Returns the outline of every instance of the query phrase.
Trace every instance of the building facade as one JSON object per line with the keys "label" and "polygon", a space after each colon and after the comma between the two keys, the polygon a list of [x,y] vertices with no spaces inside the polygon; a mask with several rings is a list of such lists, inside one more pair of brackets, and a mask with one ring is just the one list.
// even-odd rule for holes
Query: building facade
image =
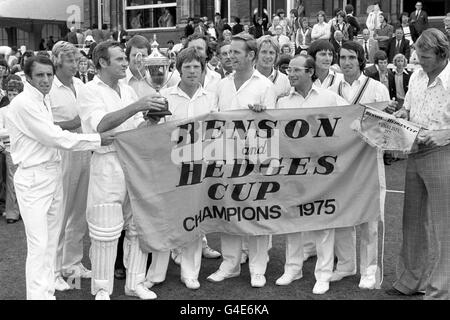
{"label": "building facade", "polygon": [[44,1],[32,0],[0,0],[0,46],[15,46],[19,47],[24,46],[28,49],[33,50],[38,50],[42,38],[46,44],[51,35],[55,42],[66,35],[68,31],[68,27],[72,25],[80,27],[84,19],[83,14],[83,0],[48,0]]}
{"label": "building facade", "polygon": [[[184,32],[184,28],[189,17],[196,19],[205,16],[212,20],[215,13],[220,12],[222,16],[232,23],[235,17],[239,17],[242,24],[251,24],[254,8],[261,8],[267,9],[270,19],[279,9],[283,9],[288,16],[290,9],[297,9],[300,5],[304,6],[305,15],[310,19],[311,24],[315,23],[317,11],[324,10],[330,18],[336,8],[343,8],[348,4],[352,4],[355,9],[355,14],[361,23],[364,23],[369,9],[374,0],[46,0],[45,2],[36,0],[0,0],[0,45],[17,46],[25,45],[28,49],[37,50],[41,39],[47,40],[51,36],[56,40],[64,37],[68,31],[68,27],[78,19],[77,28],[86,29],[95,24],[100,26],[105,25],[110,31],[122,26],[131,35],[139,33],[151,39],[155,33],[160,44],[163,48],[169,40],[177,41]],[[430,17],[430,25],[442,27],[442,20],[446,13],[450,11],[450,0],[424,0],[423,4]],[[390,16],[391,23],[396,23],[399,15],[402,11],[410,12],[414,11],[415,1],[403,0],[381,0],[381,9]]]}
{"label": "building facade", "polygon": [[[244,24],[251,24],[254,8],[261,8],[267,9],[270,17],[281,8],[288,14],[291,9],[297,9],[299,5],[303,5],[307,16],[313,24],[316,18],[316,13],[321,10],[325,11],[328,17],[332,16],[335,8],[343,8],[348,4],[352,4],[355,9],[355,14],[363,24],[369,9],[374,0],[266,0],[96,0],[92,1],[84,0],[85,27],[94,23],[98,25],[106,24],[112,29],[120,25],[131,34],[139,33],[151,38],[156,34],[159,42],[163,47],[170,38],[176,42],[183,33],[188,17],[199,18],[205,16],[212,20],[216,11],[220,12],[223,18],[227,18],[229,22],[234,22],[234,17],[239,17]],[[390,16],[391,23],[396,23],[401,12],[405,11],[410,12],[414,11],[415,1],[401,0],[381,0],[381,9]],[[450,0],[429,0],[424,2],[424,9],[429,13],[431,24],[440,25],[445,14],[450,11]]]}

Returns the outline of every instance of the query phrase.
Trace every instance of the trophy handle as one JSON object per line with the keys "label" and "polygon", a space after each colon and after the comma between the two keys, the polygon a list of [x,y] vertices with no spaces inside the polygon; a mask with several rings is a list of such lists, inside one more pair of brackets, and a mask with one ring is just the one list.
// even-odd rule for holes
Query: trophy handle
{"label": "trophy handle", "polygon": [[143,75],[140,70],[143,65],[143,56],[141,52],[138,52],[135,57],[137,66],[137,71],[142,80],[143,79],[147,78]]}

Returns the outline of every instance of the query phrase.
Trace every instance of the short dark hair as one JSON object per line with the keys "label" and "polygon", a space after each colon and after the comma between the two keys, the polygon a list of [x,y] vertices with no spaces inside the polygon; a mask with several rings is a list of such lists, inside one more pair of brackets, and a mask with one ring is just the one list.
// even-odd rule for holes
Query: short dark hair
{"label": "short dark hair", "polygon": [[231,45],[229,44],[231,43],[223,41],[219,43],[218,43],[216,47],[216,53],[219,54],[220,54],[220,49],[225,46],[227,45]]}
{"label": "short dark hair", "polygon": [[309,55],[305,55],[307,56],[300,56],[302,57],[306,58],[305,59],[304,67],[308,69],[308,71],[313,70],[311,78],[312,82],[315,82],[318,78],[315,71],[316,69],[315,62],[315,58]]}
{"label": "short dark hair", "polygon": [[399,23],[401,24],[402,17],[405,16],[408,18],[409,21],[409,14],[406,12],[402,12],[399,16]]}
{"label": "short dark hair", "polygon": [[96,46],[93,52],[93,59],[94,65],[96,69],[101,69],[100,60],[101,59],[102,59],[106,60],[109,65],[110,61],[109,48],[120,47],[121,49],[121,46],[119,42],[115,41],[103,41]]}
{"label": "short dark hair", "polygon": [[345,6],[345,11],[348,15],[349,14],[354,12],[354,7],[350,4],[349,4]]}
{"label": "short dark hair", "polygon": [[140,49],[147,49],[149,55],[151,52],[151,45],[149,41],[146,37],[139,35],[134,35],[127,43],[126,49],[125,53],[128,60],[129,60],[130,56],[131,50],[133,47]]}
{"label": "short dark hair", "polygon": [[257,53],[257,42],[252,35],[251,35],[240,33],[241,34],[234,35],[232,38],[232,40],[236,40],[245,42],[246,46],[246,49],[247,53],[252,52],[254,52],[255,56],[255,60],[256,59]]}
{"label": "short dark hair", "polygon": [[358,61],[360,67],[360,71],[364,71],[366,64],[366,60],[364,50],[362,46],[358,43],[354,41],[347,41],[342,44],[341,49],[351,50],[355,52],[356,52]]}
{"label": "short dark hair", "polygon": [[386,52],[382,50],[379,50],[375,52],[374,57],[374,64],[378,64],[380,60],[381,61],[389,59],[388,58]]}
{"label": "short dark hair", "polygon": [[321,11],[318,12],[316,16],[317,16],[317,19],[320,15],[323,16],[324,20],[324,22],[327,22],[327,20],[325,12],[321,10]]}
{"label": "short dark hair", "polygon": [[195,34],[191,34],[187,39],[187,42],[185,46],[185,48],[188,48],[190,42],[199,39],[201,39],[205,41],[206,50],[207,60],[209,61],[212,57],[213,54],[210,46],[210,42],[208,37],[207,36],[196,33],[193,33]]}
{"label": "short dark hair", "polygon": [[289,64],[292,59],[292,57],[291,56],[286,54],[281,54],[277,62],[276,63],[276,67],[278,67],[283,64]]}
{"label": "short dark hair", "polygon": [[235,17],[235,21],[238,25],[240,22],[240,18],[239,17]]}
{"label": "short dark hair", "polygon": [[174,41],[173,40],[169,40],[168,42],[167,40],[167,44],[171,44],[169,43],[174,44]]}
{"label": "short dark hair", "polygon": [[45,56],[33,56],[28,59],[27,60],[24,66],[24,71],[25,75],[31,78],[32,78],[32,73],[34,66],[35,63],[52,66],[53,74],[55,74],[56,70],[56,69],[50,58],[49,58]]}
{"label": "short dark hair", "polygon": [[329,51],[333,53],[333,57],[335,58],[336,54],[337,54],[334,47],[328,40],[322,40],[317,40],[311,43],[310,47],[307,49],[308,55],[312,56],[315,60],[316,54],[321,51]]}
{"label": "short dark hair", "polygon": [[181,74],[182,66],[185,62],[190,62],[195,60],[200,62],[202,70],[202,72],[205,70],[206,66],[206,62],[205,58],[201,55],[200,54],[197,49],[196,49],[192,47],[183,50],[178,54],[176,62],[176,67],[177,71]]}

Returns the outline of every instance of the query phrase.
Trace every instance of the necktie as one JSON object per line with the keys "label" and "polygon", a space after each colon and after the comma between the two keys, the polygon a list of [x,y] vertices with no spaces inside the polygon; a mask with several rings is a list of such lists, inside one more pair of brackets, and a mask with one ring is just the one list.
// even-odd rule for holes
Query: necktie
{"label": "necktie", "polygon": [[365,41],[364,48],[365,50],[366,60],[369,60],[369,56],[368,52],[367,41]]}
{"label": "necktie", "polygon": [[400,40],[397,40],[397,52],[401,51],[400,50]]}
{"label": "necktie", "polygon": [[83,73],[82,78],[83,83],[86,83],[86,75],[84,74]]}
{"label": "necktie", "polygon": [[417,10],[416,15],[417,20],[418,19],[420,14],[420,10]]}

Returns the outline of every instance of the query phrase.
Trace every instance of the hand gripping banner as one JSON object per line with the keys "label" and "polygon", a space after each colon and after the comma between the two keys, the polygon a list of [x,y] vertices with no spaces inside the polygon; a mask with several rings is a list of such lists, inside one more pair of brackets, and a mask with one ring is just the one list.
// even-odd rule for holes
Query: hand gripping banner
{"label": "hand gripping banner", "polygon": [[279,234],[351,226],[383,218],[385,192],[384,173],[381,153],[367,144],[350,128],[350,124],[363,113],[364,107],[354,105],[343,107],[280,110],[270,110],[260,113],[244,110],[208,114],[183,121],[175,121],[122,133],[117,136],[115,144],[124,172],[135,222],[137,226],[142,249],[146,251],[165,250],[183,246],[203,234],[218,232],[241,235],[258,235]]}

